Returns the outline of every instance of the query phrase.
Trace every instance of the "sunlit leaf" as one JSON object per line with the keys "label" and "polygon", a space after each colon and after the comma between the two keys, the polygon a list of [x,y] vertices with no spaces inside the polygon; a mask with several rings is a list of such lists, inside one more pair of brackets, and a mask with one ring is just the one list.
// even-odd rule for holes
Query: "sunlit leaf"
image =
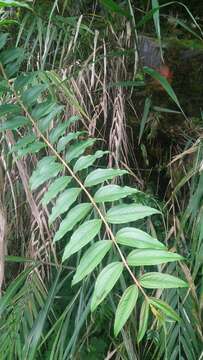
{"label": "sunlit leaf", "polygon": [[78,227],[71,237],[69,242],[66,246],[63,255],[62,262],[66,260],[68,258],[73,254],[77,252],[92,240],[96,237],[95,236],[99,233],[102,223],[101,220],[96,219],[87,221]]}
{"label": "sunlit leaf", "polygon": [[91,304],[91,311],[94,311],[101,302],[102,302],[112,289],[118,280],[122,273],[123,269],[123,264],[120,262],[113,262],[106,266],[101,272],[98,277],[96,281]]}
{"label": "sunlit leaf", "polygon": [[116,337],[125,324],[132,312],[136,304],[138,296],[138,289],[136,285],[132,285],[126,289],[121,298],[119,302],[118,306],[116,310],[114,326],[114,333]]}
{"label": "sunlit leaf", "polygon": [[110,249],[112,245],[112,241],[108,240],[100,240],[102,241],[98,241],[91,246],[85,253],[82,258],[78,266],[72,282],[73,285],[79,282],[80,281],[90,273],[92,272],[97,265],[101,263],[102,260],[107,253]]}

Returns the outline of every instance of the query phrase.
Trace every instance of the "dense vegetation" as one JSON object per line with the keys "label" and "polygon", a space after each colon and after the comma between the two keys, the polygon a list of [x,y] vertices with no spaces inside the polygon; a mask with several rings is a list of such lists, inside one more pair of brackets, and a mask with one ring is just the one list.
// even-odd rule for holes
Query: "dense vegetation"
{"label": "dense vegetation", "polygon": [[97,1],[18,1],[0,1],[1,22],[0,45],[0,289],[0,360],[15,359],[89,359],[172,360],[181,359],[202,360],[202,313],[203,297],[202,164],[203,24],[203,6],[198,2],[134,1],[105,0]]}

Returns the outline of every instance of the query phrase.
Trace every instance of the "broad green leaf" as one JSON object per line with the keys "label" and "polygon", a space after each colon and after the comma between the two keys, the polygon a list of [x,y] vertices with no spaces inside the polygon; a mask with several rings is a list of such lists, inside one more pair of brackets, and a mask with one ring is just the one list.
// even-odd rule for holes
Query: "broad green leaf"
{"label": "broad green leaf", "polygon": [[128,265],[132,266],[151,265],[156,265],[169,262],[178,261],[183,259],[183,257],[178,254],[164,250],[152,249],[137,249],[139,250],[134,250],[128,255],[127,260]]}
{"label": "broad green leaf", "polygon": [[81,188],[71,188],[64,191],[64,192],[60,194],[56,201],[56,205],[52,208],[52,212],[50,216],[49,217],[49,224],[52,224],[58,216],[59,216],[68,210],[70,207],[76,200],[81,190]]}
{"label": "broad green leaf", "polygon": [[45,182],[53,177],[57,176],[59,172],[63,169],[62,165],[56,162],[55,163],[55,158],[51,156],[46,156],[48,157],[45,157],[41,160],[38,163],[36,170],[35,170],[30,178],[30,182],[31,190],[34,190]]}
{"label": "broad green leaf", "polygon": [[139,327],[137,339],[138,343],[142,340],[146,332],[147,328],[149,313],[149,302],[146,300],[144,300],[141,307],[139,323]]}
{"label": "broad green leaf", "polygon": [[89,140],[80,141],[77,143],[70,146],[67,152],[66,157],[66,161],[70,162],[71,161],[76,158],[77,158],[84,153],[86,149],[90,147],[95,143],[96,139],[87,139]]}
{"label": "broad green leaf", "polygon": [[87,168],[92,165],[98,159],[104,156],[105,154],[109,153],[109,151],[105,151],[99,150],[93,155],[91,155],[81,156],[76,162],[73,169],[75,173],[82,170]]}
{"label": "broad green leaf", "polygon": [[94,200],[99,203],[100,202],[111,202],[124,198],[128,196],[136,193],[139,192],[138,190],[131,187],[126,186],[122,187],[117,185],[107,185],[102,187],[95,193],[94,198]]}
{"label": "broad green leaf", "polygon": [[128,204],[124,204],[122,205],[118,205],[111,208],[107,211],[107,221],[110,223],[115,224],[119,224],[126,223],[134,221],[145,218],[145,217],[150,216],[154,214],[160,214],[160,211],[150,207],[142,205],[132,204],[126,205]]}
{"label": "broad green leaf", "polygon": [[35,78],[36,78],[37,72],[32,72],[30,73],[25,73],[25,74],[23,73],[18,76],[15,80],[14,83],[14,87],[16,91],[22,90],[20,91],[22,91],[24,87],[30,85],[28,84],[32,83]]}
{"label": "broad green leaf", "polygon": [[7,41],[7,40],[9,33],[1,33],[0,36],[0,50],[3,48]]}
{"label": "broad green leaf", "polygon": [[40,120],[38,122],[38,126],[41,131],[46,131],[49,127],[52,120],[54,120],[56,116],[60,114],[64,108],[64,106],[60,105],[55,105],[54,109],[50,112],[44,117],[40,118]]}
{"label": "broad green leaf", "polygon": [[33,154],[39,152],[39,151],[47,146],[45,143],[37,140],[34,141],[34,142],[21,149],[18,150],[17,155],[18,158],[25,156],[29,154]]}
{"label": "broad green leaf", "polygon": [[95,220],[91,220],[87,221],[78,227],[71,237],[69,242],[66,246],[63,254],[62,261],[63,262],[73,254],[77,252],[87,244],[95,238],[95,237],[99,232],[102,224],[101,220],[97,219],[93,219]]}
{"label": "broad green leaf", "polygon": [[180,321],[180,318],[176,312],[164,301],[159,299],[153,298],[149,298],[149,303],[151,304],[155,307],[162,311],[166,316],[171,318],[176,321]]}
{"label": "broad green leaf", "polygon": [[18,116],[21,112],[21,108],[17,105],[13,104],[2,104],[4,105],[0,105],[0,116],[6,115],[9,114],[18,114]]}
{"label": "broad green leaf", "polygon": [[29,120],[24,116],[16,116],[12,118],[6,121],[5,121],[1,124],[0,125],[0,131],[10,130],[14,130],[18,128],[28,124],[29,122]]}
{"label": "broad green leaf", "polygon": [[123,269],[123,264],[120,262],[113,262],[106,266],[101,272],[98,277],[96,281],[92,299],[91,304],[91,311],[93,312],[98,306],[106,297],[112,289],[118,280],[122,273]]}
{"label": "broad green leaf", "polygon": [[54,241],[55,242],[61,239],[67,232],[72,230],[75,225],[87,215],[92,208],[92,204],[90,203],[81,203],[83,204],[79,204],[72,208],[68,213],[66,217],[60,224],[60,226],[58,230],[55,234],[53,242]]}
{"label": "broad green leaf", "polygon": [[68,135],[61,137],[58,142],[57,147],[57,151],[59,152],[63,151],[68,143],[73,140],[76,140],[79,136],[88,133],[85,131],[80,131],[76,132],[72,132],[68,133]]}
{"label": "broad green leaf", "polygon": [[67,122],[68,123],[68,127],[69,126],[77,121],[81,119],[82,118],[78,115],[74,115],[70,117]]}
{"label": "broad green leaf", "polygon": [[80,281],[94,270],[97,265],[101,263],[102,260],[107,253],[110,249],[112,245],[112,241],[110,240],[100,240],[102,241],[98,241],[91,246],[85,253],[80,261],[75,274],[73,278],[72,285],[74,285]]}
{"label": "broad green leaf", "polygon": [[66,121],[67,122],[59,123],[57,126],[51,130],[49,138],[50,138],[50,142],[53,144],[57,142],[60,136],[61,136],[65,133],[65,129],[66,130],[68,126],[68,122]]}
{"label": "broad green leaf", "polygon": [[116,239],[119,244],[142,249],[148,248],[153,249],[166,249],[165,245],[160,242],[145,232],[141,230],[136,228],[126,227],[127,228],[123,228],[117,232],[116,237]]}
{"label": "broad green leaf", "polygon": [[118,306],[116,310],[114,326],[114,333],[116,337],[125,324],[132,312],[136,304],[138,296],[138,289],[136,285],[132,285],[126,289],[121,298],[119,302]]}
{"label": "broad green leaf", "polygon": [[114,178],[118,176],[121,176],[129,172],[125,171],[127,170],[116,169],[110,168],[108,169],[97,169],[91,172],[87,177],[84,184],[86,187],[90,187],[101,183],[107,180],[113,179]]}
{"label": "broad green leaf", "polygon": [[10,92],[11,94],[11,89],[10,89],[6,80],[1,80],[0,83],[0,96],[2,96],[9,93]]}
{"label": "broad green leaf", "polygon": [[153,69],[145,66],[146,67],[143,67],[144,72],[153,77],[154,79],[159,81],[165,90],[171,98],[174,101],[181,111],[182,111],[182,109],[177,97],[174,91],[169,83],[165,77],[160,74],[160,73]]}
{"label": "broad green leaf", "polygon": [[25,105],[30,106],[34,104],[38,98],[42,93],[44,91],[47,89],[47,85],[45,84],[38,84],[40,85],[36,85],[29,88],[25,91],[24,92],[21,97],[24,104],[27,104]]}
{"label": "broad green leaf", "polygon": [[25,2],[20,1],[6,0],[2,1],[4,0],[0,1],[0,8],[9,7],[19,7],[26,8],[30,10],[32,10],[32,8]]}
{"label": "broad green leaf", "polygon": [[59,192],[63,191],[70,182],[72,178],[69,176],[61,176],[61,177],[57,179],[50,185],[48,189],[45,193],[41,201],[43,206],[47,205],[49,202],[59,194]]}
{"label": "broad green leaf", "polygon": [[36,140],[36,136],[33,134],[30,134],[23,136],[23,138],[19,139],[16,144],[12,146],[11,152],[15,152],[22,149],[22,148],[26,147],[30,144],[34,142]]}
{"label": "broad green leaf", "polygon": [[0,61],[5,65],[12,62],[16,61],[17,62],[24,56],[24,52],[23,49],[19,48],[13,48],[1,52],[0,57]]}
{"label": "broad green leaf", "polygon": [[36,105],[32,111],[31,115],[34,119],[38,120],[44,117],[52,112],[58,105],[55,103],[48,101],[46,101]]}
{"label": "broad green leaf", "polygon": [[147,273],[141,276],[139,280],[142,287],[152,289],[176,288],[188,287],[188,284],[184,281],[174,276],[157,272],[149,272],[151,273]]}

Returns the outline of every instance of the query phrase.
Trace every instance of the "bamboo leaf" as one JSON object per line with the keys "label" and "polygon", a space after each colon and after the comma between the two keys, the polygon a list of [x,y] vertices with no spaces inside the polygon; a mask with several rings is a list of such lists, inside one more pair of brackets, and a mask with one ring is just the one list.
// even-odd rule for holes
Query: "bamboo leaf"
{"label": "bamboo leaf", "polygon": [[114,178],[118,176],[121,176],[127,173],[127,171],[126,170],[114,169],[110,168],[108,169],[97,169],[91,172],[87,177],[84,184],[85,186],[90,187],[101,183],[107,180],[113,179]]}
{"label": "bamboo leaf", "polygon": [[73,179],[69,176],[61,176],[61,177],[57,179],[50,185],[48,189],[45,193],[41,201],[42,205],[44,206],[46,205],[53,199],[62,191],[63,191],[70,182]]}
{"label": "bamboo leaf", "polygon": [[49,224],[52,224],[58,216],[59,216],[68,210],[70,207],[76,200],[81,190],[80,188],[71,188],[64,191],[64,192],[60,194],[56,202],[56,205],[52,208],[52,212],[50,216],[49,217]]}
{"label": "bamboo leaf", "polygon": [[147,328],[148,319],[149,315],[149,302],[146,300],[145,299],[141,307],[141,309],[139,323],[139,329],[137,339],[138,343],[142,340],[146,332]]}
{"label": "bamboo leaf", "polygon": [[84,153],[86,149],[90,147],[95,143],[96,139],[90,139],[82,141],[81,141],[78,143],[72,145],[68,150],[66,157],[66,161],[70,162],[71,161],[76,158],[77,158]]}
{"label": "bamboo leaf", "polygon": [[55,158],[51,156],[46,156],[48,157],[45,157],[41,160],[38,163],[36,170],[35,170],[30,178],[30,182],[31,190],[34,190],[41,185],[46,181],[58,175],[58,174],[63,168],[61,164],[55,162]]}
{"label": "bamboo leaf", "polygon": [[91,246],[85,253],[82,258],[78,266],[75,274],[73,278],[72,285],[74,285],[80,281],[95,269],[96,266],[101,263],[102,260],[107,253],[110,249],[112,245],[112,241],[108,240],[100,240],[102,241],[98,241]]}
{"label": "bamboo leaf", "polygon": [[64,150],[67,144],[73,140],[75,140],[81,135],[86,134],[86,132],[84,131],[80,131],[76,132],[71,132],[67,134],[67,135],[60,138],[57,145],[57,151],[60,152]]}
{"label": "bamboo leaf", "polygon": [[98,277],[96,281],[91,304],[91,311],[93,312],[109,293],[112,289],[118,280],[122,273],[123,269],[123,264],[120,262],[113,262],[106,266],[101,272]]}
{"label": "bamboo leaf", "polygon": [[128,265],[132,266],[151,265],[156,265],[169,262],[178,261],[183,259],[183,257],[178,254],[164,250],[152,249],[140,249],[138,250],[134,250],[128,255],[127,260]]}
{"label": "bamboo leaf", "polygon": [[119,244],[142,249],[148,248],[153,249],[166,249],[165,245],[160,242],[145,232],[141,230],[136,228],[126,227],[127,228],[123,228],[117,232],[116,237],[116,239]]}
{"label": "bamboo leaf", "polygon": [[106,154],[110,152],[108,151],[103,151],[99,150],[93,155],[91,155],[81,156],[76,162],[73,169],[75,173],[76,172],[80,171],[84,169],[85,169],[90,166],[98,159],[102,157]]}
{"label": "bamboo leaf", "polygon": [[7,41],[7,40],[9,33],[1,33],[0,36],[0,50],[4,47]]}
{"label": "bamboo leaf", "polygon": [[141,276],[139,280],[142,287],[152,289],[176,288],[181,288],[188,287],[188,284],[184,281],[174,276],[157,272],[149,272],[151,273],[147,273]]}
{"label": "bamboo leaf", "polygon": [[47,89],[47,85],[45,84],[38,84],[40,85],[36,85],[29,88],[22,94],[21,98],[25,105],[30,106],[34,104],[37,100],[38,98],[42,93],[44,91]]}
{"label": "bamboo leaf", "polygon": [[55,234],[54,238],[54,242],[55,242],[61,239],[67,232],[72,230],[75,225],[87,215],[92,208],[92,204],[88,203],[81,203],[83,204],[79,204],[72,208],[68,213],[66,217],[60,224],[60,226],[58,230]]}
{"label": "bamboo leaf", "polygon": [[139,192],[138,190],[127,186],[122,187],[117,185],[108,185],[102,187],[96,192],[94,196],[94,200],[99,203],[102,202],[111,202],[124,198],[128,196],[136,193]]}
{"label": "bamboo leaf", "polygon": [[67,259],[73,254],[77,252],[87,244],[95,238],[95,237],[99,232],[102,224],[101,220],[96,219],[87,221],[78,227],[71,237],[69,242],[66,246],[63,254],[62,261],[63,262]]}
{"label": "bamboo leaf", "polygon": [[160,310],[164,311],[163,312],[166,316],[171,318],[176,321],[180,321],[180,317],[178,315],[165,301],[158,299],[154,298],[150,298],[149,301],[149,303]]}
{"label": "bamboo leaf", "polygon": [[9,114],[18,114],[18,116],[21,112],[21,108],[18,105],[14,104],[2,104],[4,105],[0,105],[0,116],[6,115]]}
{"label": "bamboo leaf", "polygon": [[136,304],[138,296],[138,289],[136,285],[132,285],[126,289],[121,298],[119,302],[118,306],[116,310],[114,326],[114,333],[116,337],[125,324],[132,312]]}
{"label": "bamboo leaf", "polygon": [[145,217],[150,216],[154,214],[160,214],[160,211],[157,210],[147,206],[134,204],[126,205],[128,204],[124,204],[122,205],[118,205],[109,209],[107,212],[107,221],[110,223],[115,224],[119,224],[126,223],[134,221],[145,218]]}
{"label": "bamboo leaf", "polygon": [[1,124],[0,125],[0,131],[11,130],[13,130],[18,129],[18,128],[28,124],[29,122],[29,121],[26,117],[18,115],[6,121],[5,121]]}
{"label": "bamboo leaf", "polygon": [[59,123],[56,127],[51,130],[49,138],[51,143],[53,144],[57,142],[60,136],[62,136],[65,132],[68,127],[68,123],[67,121],[65,122]]}

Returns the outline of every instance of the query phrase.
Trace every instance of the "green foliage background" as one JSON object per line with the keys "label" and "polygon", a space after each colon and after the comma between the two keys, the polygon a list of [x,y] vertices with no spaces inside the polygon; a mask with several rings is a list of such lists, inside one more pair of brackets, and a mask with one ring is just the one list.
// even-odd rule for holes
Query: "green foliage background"
{"label": "green foliage background", "polygon": [[[201,359],[202,329],[202,251],[202,112],[199,97],[202,85],[202,9],[186,3],[149,1],[141,2],[103,0],[98,1],[45,1],[25,2],[13,1],[1,1],[0,70],[1,159],[0,166],[0,233],[5,249],[5,273],[0,302],[0,359],[9,359]],[[148,67],[140,70],[137,60],[137,41],[140,34],[151,35],[163,50],[164,59],[173,67],[174,77],[172,85],[155,70]],[[191,66],[196,82],[185,81],[185,72]],[[184,95],[181,86],[183,78],[188,88]],[[184,59],[189,50],[191,57],[190,65]],[[157,80],[161,85],[162,91],[156,89]],[[1,258],[1,271],[4,265]]]}

